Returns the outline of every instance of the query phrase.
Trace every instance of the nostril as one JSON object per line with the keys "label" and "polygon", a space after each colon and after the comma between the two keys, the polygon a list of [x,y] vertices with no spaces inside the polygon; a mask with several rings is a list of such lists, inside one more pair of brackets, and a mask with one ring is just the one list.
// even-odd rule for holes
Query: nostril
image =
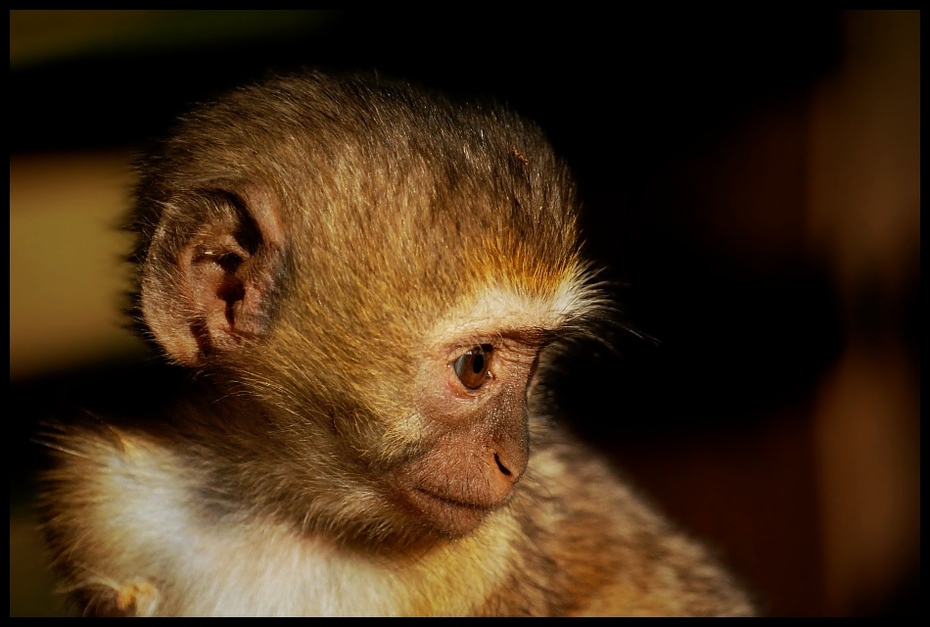
{"label": "nostril", "polygon": [[498,467],[503,474],[509,476],[512,474],[511,472],[501,461],[498,454],[494,453],[494,459]]}

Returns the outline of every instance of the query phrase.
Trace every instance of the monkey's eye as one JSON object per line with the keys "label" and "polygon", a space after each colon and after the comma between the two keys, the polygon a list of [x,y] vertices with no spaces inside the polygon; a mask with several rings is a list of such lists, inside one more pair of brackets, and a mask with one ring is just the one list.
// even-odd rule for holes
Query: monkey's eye
{"label": "monkey's eye", "polygon": [[473,390],[479,388],[489,376],[489,369],[493,347],[486,344],[471,349],[457,359],[453,365],[456,375],[465,387]]}

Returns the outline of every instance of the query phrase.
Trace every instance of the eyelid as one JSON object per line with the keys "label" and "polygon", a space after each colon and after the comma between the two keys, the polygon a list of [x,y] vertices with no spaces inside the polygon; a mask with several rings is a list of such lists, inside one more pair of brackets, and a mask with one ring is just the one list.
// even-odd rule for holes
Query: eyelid
{"label": "eyelid", "polygon": [[545,346],[556,340],[563,333],[561,328],[556,329],[543,327],[518,327],[491,332],[485,332],[477,331],[472,334],[460,336],[460,340],[450,347],[449,354],[453,359],[477,346],[489,345],[495,348],[501,348],[505,349],[515,344],[526,347],[537,349]]}

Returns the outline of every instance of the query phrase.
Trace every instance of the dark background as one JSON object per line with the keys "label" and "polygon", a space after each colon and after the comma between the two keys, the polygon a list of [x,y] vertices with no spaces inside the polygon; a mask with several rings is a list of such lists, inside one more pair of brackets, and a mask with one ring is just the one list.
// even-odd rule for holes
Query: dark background
{"label": "dark background", "polygon": [[[860,345],[881,371],[883,347],[892,346],[904,389],[917,400],[898,413],[878,407],[872,414],[876,432],[919,432],[917,377],[919,357],[916,327],[919,243],[886,253],[896,273],[846,272],[834,238],[810,227],[820,201],[810,193],[834,152],[811,149],[824,119],[817,108],[824,87],[856,83],[850,51],[895,45],[893,33],[919,33],[915,15],[823,12],[686,12],[670,10],[606,15],[577,12],[324,13],[316,12],[11,12],[10,160],[33,155],[135,149],[161,134],[190,106],[269,72],[312,67],[334,70],[376,69],[463,97],[492,96],[538,122],[576,173],[585,209],[582,226],[588,253],[604,271],[624,315],[606,333],[616,350],[584,345],[567,363],[557,393],[567,421],[606,453],[668,513],[714,545],[759,596],[766,611],[775,614],[896,614],[916,612],[919,589],[919,494],[913,489],[919,467],[919,444],[911,438],[889,454],[917,460],[887,480],[908,500],[875,537],[896,550],[875,550],[878,562],[857,559],[856,547],[832,539],[846,507],[872,512],[868,491],[857,491],[857,472],[835,474],[844,422],[832,417],[830,385],[842,387],[843,358]],[[31,500],[35,471],[45,462],[32,439],[38,423],[84,405],[98,408],[133,402],[168,376],[141,359],[122,357],[10,378],[17,419],[12,425],[11,511]],[[11,613],[48,613],[54,606],[19,599],[33,593],[14,584],[14,539],[11,522]],[[78,45],[53,44],[101,23],[100,34]],[[16,55],[12,43],[38,40],[37,31],[54,43]],[[823,496],[839,480],[852,496],[838,504]],[[848,224],[839,201],[829,224]],[[829,102],[855,100],[859,92],[851,87]],[[885,458],[862,458],[861,475]],[[867,564],[882,563],[881,577],[867,577]],[[916,225],[917,205],[899,212]],[[865,32],[875,46],[855,48]],[[859,449],[852,443],[846,452],[856,461]],[[890,141],[888,151],[910,152]]]}

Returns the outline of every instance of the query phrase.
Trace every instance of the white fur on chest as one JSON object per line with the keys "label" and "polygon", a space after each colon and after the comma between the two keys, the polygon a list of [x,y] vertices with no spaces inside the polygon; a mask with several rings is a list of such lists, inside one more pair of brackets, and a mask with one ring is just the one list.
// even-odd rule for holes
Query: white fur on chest
{"label": "white fur on chest", "polygon": [[345,550],[321,538],[308,537],[270,520],[223,517],[212,522],[203,510],[193,473],[182,472],[184,461],[165,449],[139,438],[124,437],[119,451],[109,447],[93,456],[99,461],[87,483],[94,486],[86,517],[88,543],[97,547],[93,570],[88,562],[88,579],[116,589],[135,583],[149,584],[158,590],[156,602],[146,605],[144,613],[182,615],[246,616],[323,615],[327,616],[458,615],[471,613],[496,591],[512,565],[512,539],[519,534],[515,521],[503,510],[491,515],[484,525],[468,538],[436,544],[429,550],[413,557],[391,560]]}
{"label": "white fur on chest", "polygon": [[226,530],[221,535],[188,530],[199,546],[191,554],[178,554],[172,579],[182,584],[178,597],[181,602],[180,613],[188,615],[249,616],[323,615],[328,616],[364,615],[395,615],[404,613],[403,601],[405,596],[397,587],[394,574],[384,566],[344,553],[317,541],[296,538],[278,529],[259,529]]}

